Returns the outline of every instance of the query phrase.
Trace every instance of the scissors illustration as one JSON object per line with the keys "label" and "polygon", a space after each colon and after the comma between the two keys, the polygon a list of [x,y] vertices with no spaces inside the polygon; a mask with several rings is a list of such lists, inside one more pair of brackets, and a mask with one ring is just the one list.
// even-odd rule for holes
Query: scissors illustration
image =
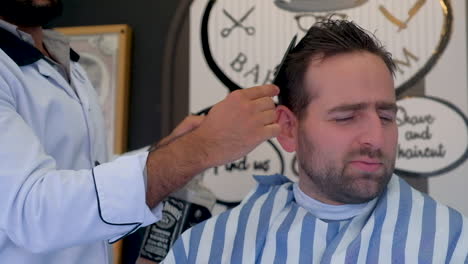
{"label": "scissors illustration", "polygon": [[230,28],[226,27],[221,32],[221,36],[224,37],[228,37],[234,28],[238,27],[243,28],[248,35],[254,35],[255,33],[255,28],[251,26],[246,27],[241,23],[254,11],[255,7],[253,7],[239,20],[237,20],[230,15],[225,9],[223,9],[223,13],[234,23]]}

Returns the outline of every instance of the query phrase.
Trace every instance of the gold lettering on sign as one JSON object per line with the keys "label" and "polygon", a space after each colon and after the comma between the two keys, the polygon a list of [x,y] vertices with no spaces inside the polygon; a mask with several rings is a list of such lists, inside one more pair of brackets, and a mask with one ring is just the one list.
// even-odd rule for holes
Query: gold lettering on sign
{"label": "gold lettering on sign", "polygon": [[421,9],[423,7],[427,0],[417,0],[413,5],[408,12],[408,16],[406,20],[404,21],[401,20],[396,17],[388,10],[382,5],[379,5],[379,9],[384,16],[386,18],[392,23],[398,27],[398,33],[402,30],[407,28],[410,21]]}
{"label": "gold lettering on sign", "polygon": [[405,28],[406,26],[406,24],[402,21],[397,18],[392,14],[382,5],[381,6],[380,4],[379,9],[384,16],[386,18],[392,23],[398,27],[401,28]]}
{"label": "gold lettering on sign", "polygon": [[417,62],[418,60],[419,62],[419,57],[418,57],[412,53],[405,47],[403,47],[404,60],[394,59],[394,61],[397,67],[397,69],[400,74],[404,74],[404,71],[402,70],[402,66],[409,67],[411,67],[412,66],[411,61],[411,59]]}

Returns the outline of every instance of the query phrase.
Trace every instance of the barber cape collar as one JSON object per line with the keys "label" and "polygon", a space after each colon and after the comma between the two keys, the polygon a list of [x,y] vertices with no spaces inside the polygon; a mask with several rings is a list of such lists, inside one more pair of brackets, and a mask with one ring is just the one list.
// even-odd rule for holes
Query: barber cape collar
{"label": "barber cape collar", "polygon": [[[40,51],[26,42],[21,40],[16,36],[10,32],[0,27],[0,48],[19,66],[25,66],[34,63],[39,60],[45,57]],[[70,49],[70,60],[77,62],[80,56],[74,51],[75,50]]]}
{"label": "barber cape collar", "polygon": [[288,0],[290,1],[284,0],[275,0],[275,4],[280,8],[292,12],[319,12],[337,10],[346,9],[356,7],[364,4],[368,0]]}
{"label": "barber cape collar", "polygon": [[383,194],[368,203],[362,213],[351,219],[340,221],[329,221],[317,218],[295,202],[292,189],[293,183],[282,175],[254,177],[259,183],[257,188],[237,207],[214,217],[185,232],[175,244],[163,263],[319,263],[325,264],[358,263],[467,263],[468,247],[468,234],[466,218],[454,210],[437,203],[429,197],[413,189],[402,179],[394,175]]}

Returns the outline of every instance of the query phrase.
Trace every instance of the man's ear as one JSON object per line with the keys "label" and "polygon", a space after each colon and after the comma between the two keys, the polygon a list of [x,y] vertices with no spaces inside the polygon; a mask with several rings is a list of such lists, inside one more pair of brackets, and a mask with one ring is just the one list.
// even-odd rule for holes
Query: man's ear
{"label": "man's ear", "polygon": [[277,138],[278,141],[281,145],[284,150],[288,152],[295,152],[297,145],[297,136],[298,122],[296,117],[294,113],[288,108],[282,105],[281,105],[276,108],[278,120],[277,121],[280,126],[281,131]]}

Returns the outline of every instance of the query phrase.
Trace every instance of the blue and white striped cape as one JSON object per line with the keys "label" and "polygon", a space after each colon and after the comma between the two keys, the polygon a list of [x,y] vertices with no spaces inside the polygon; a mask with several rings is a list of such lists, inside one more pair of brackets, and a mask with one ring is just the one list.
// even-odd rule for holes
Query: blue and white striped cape
{"label": "blue and white striped cape", "polygon": [[210,219],[185,232],[180,239],[176,242],[163,263],[315,263],[405,263],[409,264],[446,263],[468,263],[468,220],[456,211],[438,203],[429,197],[410,187],[405,181],[394,175],[391,180],[384,194],[370,202],[363,214],[346,221],[325,222],[315,217],[295,202],[292,189],[292,183],[282,175],[255,177],[260,185],[237,207]]}

